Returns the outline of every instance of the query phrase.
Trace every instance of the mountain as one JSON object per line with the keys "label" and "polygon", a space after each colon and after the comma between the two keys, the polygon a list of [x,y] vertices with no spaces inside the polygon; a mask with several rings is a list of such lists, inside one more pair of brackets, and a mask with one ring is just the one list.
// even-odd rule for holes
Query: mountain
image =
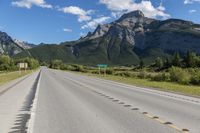
{"label": "mountain", "polygon": [[19,53],[23,51],[23,49],[14,42],[12,38],[8,35],[6,34],[8,33],[2,32],[0,30],[0,55],[2,54],[6,54],[12,56]]}
{"label": "mountain", "polygon": [[[104,63],[120,65],[134,65],[139,64],[141,58],[146,64],[150,64],[157,57],[166,58],[170,58],[174,52],[178,52],[183,55],[188,51],[193,51],[200,55],[200,25],[192,22],[176,19],[169,19],[163,21],[145,17],[141,11],[134,11],[123,15],[117,20],[111,23],[98,26],[94,32],[89,32],[87,36],[83,37],[76,41],[62,43],[62,45],[45,45],[31,49],[30,52],[33,56],[41,60],[48,62],[53,59],[61,59],[68,63],[93,64]],[[41,55],[45,55],[49,59],[43,59]],[[18,55],[26,55],[25,53]],[[54,48],[53,52],[49,49],[53,49]]]}
{"label": "mountain", "polygon": [[37,45],[27,43],[27,42],[20,41],[15,39],[12,39],[7,33],[3,32],[0,31],[0,55],[3,54],[10,55],[8,56],[13,56],[24,51],[28,49],[30,49],[36,46]]}
{"label": "mountain", "polygon": [[36,45],[28,43],[28,42],[21,41],[16,39],[13,39],[13,40],[16,44],[24,49],[30,49],[34,47],[36,47]]}

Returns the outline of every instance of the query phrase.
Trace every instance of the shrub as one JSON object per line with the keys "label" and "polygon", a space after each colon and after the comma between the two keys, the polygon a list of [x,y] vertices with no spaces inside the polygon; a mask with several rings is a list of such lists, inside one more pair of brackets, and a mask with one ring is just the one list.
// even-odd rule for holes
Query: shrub
{"label": "shrub", "polygon": [[70,70],[69,67],[71,66],[64,64],[63,63],[60,67],[61,70]]}
{"label": "shrub", "polygon": [[94,70],[90,72],[93,74],[99,74],[99,70]]}
{"label": "shrub", "polygon": [[147,79],[151,79],[154,75],[152,74],[148,74],[148,72],[145,78]]}
{"label": "shrub", "polygon": [[120,76],[125,77],[124,72],[117,72],[113,75],[118,76]]}
{"label": "shrub", "polygon": [[132,74],[129,72],[125,72],[123,73],[125,77],[132,77]]}
{"label": "shrub", "polygon": [[126,77],[134,77],[136,76],[132,73],[125,71],[123,72],[118,72],[113,75],[119,76]]}
{"label": "shrub", "polygon": [[143,71],[139,72],[140,73],[136,76],[139,78],[143,79],[147,78],[148,75],[146,71]]}
{"label": "shrub", "polygon": [[75,68],[71,71],[83,72],[87,72],[85,68],[81,65],[71,65]]}
{"label": "shrub", "polygon": [[115,74],[114,73],[114,70],[112,68],[108,68],[107,70],[106,68],[106,74],[111,75]]}
{"label": "shrub", "polygon": [[170,75],[167,73],[160,73],[156,75],[151,77],[151,80],[156,81],[169,81],[170,79]]}
{"label": "shrub", "polygon": [[0,71],[6,71],[15,70],[16,68],[16,66],[14,66],[13,58],[12,60],[9,56],[1,55],[0,56]]}
{"label": "shrub", "polygon": [[183,84],[189,84],[190,82],[190,77],[191,77],[189,73],[187,72],[189,71],[184,70],[181,68],[175,67],[173,67],[169,69],[170,76],[170,80],[173,82],[177,82]]}
{"label": "shrub", "polygon": [[192,73],[191,80],[191,84],[198,85],[200,85],[200,71],[195,71],[197,72]]}
{"label": "shrub", "polygon": [[55,59],[57,60],[52,60],[50,64],[50,68],[56,69],[60,69],[61,65],[63,64],[62,60],[61,60]]}

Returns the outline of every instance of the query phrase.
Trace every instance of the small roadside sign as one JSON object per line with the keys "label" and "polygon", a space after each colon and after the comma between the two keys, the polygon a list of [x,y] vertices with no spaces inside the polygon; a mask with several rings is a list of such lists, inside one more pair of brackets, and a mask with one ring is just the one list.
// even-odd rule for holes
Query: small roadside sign
{"label": "small roadside sign", "polygon": [[17,65],[19,69],[20,74],[21,72],[21,70],[25,70],[25,72],[28,67],[28,63],[18,63]]}
{"label": "small roadside sign", "polygon": [[21,69],[25,69],[28,68],[28,63],[18,63],[18,67]]}
{"label": "small roadside sign", "polygon": [[106,64],[98,64],[97,66],[101,68],[107,68],[109,66]]}
{"label": "small roadside sign", "polygon": [[101,68],[105,69],[104,70],[104,74],[106,77],[106,68],[109,66],[106,64],[99,64],[97,65],[99,69],[99,76],[101,73]]}

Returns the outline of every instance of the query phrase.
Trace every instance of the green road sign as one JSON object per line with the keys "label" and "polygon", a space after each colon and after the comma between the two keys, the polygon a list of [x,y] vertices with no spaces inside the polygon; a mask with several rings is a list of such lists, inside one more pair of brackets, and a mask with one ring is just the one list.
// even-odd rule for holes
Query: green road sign
{"label": "green road sign", "polygon": [[107,68],[109,66],[106,64],[98,64],[97,66],[101,68]]}

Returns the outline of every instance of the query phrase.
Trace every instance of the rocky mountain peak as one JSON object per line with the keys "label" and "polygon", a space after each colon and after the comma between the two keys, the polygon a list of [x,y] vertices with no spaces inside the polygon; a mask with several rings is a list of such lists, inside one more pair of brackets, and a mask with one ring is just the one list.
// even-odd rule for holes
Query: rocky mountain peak
{"label": "rocky mountain peak", "polygon": [[133,11],[125,14],[120,17],[119,21],[121,21],[125,19],[136,18],[140,19],[138,18],[144,18],[145,17],[142,11],[138,10],[135,11]]}
{"label": "rocky mountain peak", "polygon": [[123,15],[117,20],[113,22],[108,24],[98,25],[94,32],[90,32],[84,37],[79,40],[82,41],[89,40],[93,39],[105,36],[105,35],[118,36],[121,38],[129,38],[128,41],[129,42],[132,44],[134,44],[133,37],[136,32],[142,32],[147,31],[145,30],[149,28],[145,28],[149,26],[146,26],[150,24],[154,21],[156,20],[145,17],[141,10],[136,10]]}
{"label": "rocky mountain peak", "polygon": [[13,40],[7,33],[3,32],[0,31],[0,55],[2,54],[6,54],[12,56],[22,51],[22,48],[17,45]]}
{"label": "rocky mountain peak", "polygon": [[24,49],[30,49],[34,47],[36,46],[34,44],[30,44],[30,43],[19,40],[15,39],[12,40],[19,46]]}
{"label": "rocky mountain peak", "polygon": [[12,41],[12,38],[11,37],[6,34],[8,33],[2,32],[0,30],[0,38],[1,42],[5,41],[3,42],[8,41]]}
{"label": "rocky mountain peak", "polygon": [[94,32],[92,33],[93,32],[89,32],[85,38],[89,39],[93,39],[96,38],[101,37],[107,33],[111,25],[109,24],[106,24],[102,25],[98,25]]}

